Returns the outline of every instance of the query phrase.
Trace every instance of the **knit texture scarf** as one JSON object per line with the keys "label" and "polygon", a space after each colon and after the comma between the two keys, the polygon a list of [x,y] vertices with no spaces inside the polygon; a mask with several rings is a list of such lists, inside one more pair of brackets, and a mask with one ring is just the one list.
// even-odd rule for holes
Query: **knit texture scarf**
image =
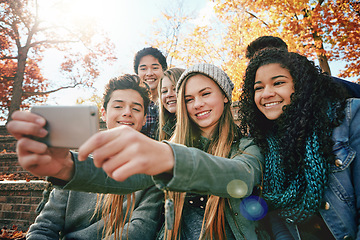
{"label": "knit texture scarf", "polygon": [[[289,222],[293,222],[298,223],[302,222],[310,216],[317,212],[319,208],[325,187],[327,183],[327,162],[319,151],[318,135],[314,133],[306,140],[306,148],[303,159],[304,167],[296,170],[297,166],[284,166],[279,156],[278,140],[273,136],[267,138],[269,150],[265,157],[264,184],[264,197],[273,208],[280,209],[279,216],[286,219]],[[283,167],[293,168],[291,176],[285,174]]]}
{"label": "knit texture scarf", "polygon": [[[265,153],[265,161],[264,180],[263,195],[271,207],[281,210],[278,215],[290,223],[300,223],[317,212],[320,206],[325,187],[328,181],[328,174],[329,164],[327,160],[320,151],[320,145],[318,139],[319,133],[315,127],[314,131],[307,139],[303,159],[304,166],[301,168],[297,166],[286,166],[280,157],[279,150],[279,142],[275,134],[271,134],[267,137],[268,147],[267,155]],[[338,117],[336,111],[341,105],[337,102],[333,102],[328,104],[327,117],[332,121]],[[326,134],[330,137],[332,133],[332,128],[328,131],[319,134]],[[290,169],[290,171],[284,172],[284,168]]]}

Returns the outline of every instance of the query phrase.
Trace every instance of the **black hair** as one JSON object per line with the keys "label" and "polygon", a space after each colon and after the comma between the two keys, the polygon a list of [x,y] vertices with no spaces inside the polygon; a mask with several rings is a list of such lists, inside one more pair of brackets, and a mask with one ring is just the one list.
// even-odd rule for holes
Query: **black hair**
{"label": "black hair", "polygon": [[140,78],[136,75],[127,74],[114,78],[112,78],[105,87],[105,89],[103,97],[103,106],[105,110],[107,110],[107,106],[113,92],[117,90],[125,90],[129,89],[137,91],[139,93],[143,100],[144,108],[144,114],[148,113],[147,112],[147,110],[150,100],[150,91],[148,86],[140,81]]}
{"label": "black hair", "polygon": [[164,72],[167,68],[167,65],[165,56],[163,55],[159,49],[151,47],[146,47],[148,48],[143,48],[143,49],[137,52],[134,58],[134,70],[137,75],[138,73],[138,68],[141,58],[143,58],[145,56],[150,55],[157,59],[162,67],[162,68]]}
{"label": "black hair", "polygon": [[[243,134],[250,134],[258,145],[262,150],[264,154],[269,150],[266,139],[269,133],[275,133],[279,137],[281,158],[284,159],[284,165],[288,171],[300,167],[304,167],[303,157],[306,141],[311,134],[316,133],[319,137],[320,151],[322,152],[329,163],[334,163],[335,158],[332,152],[333,142],[330,135],[325,133],[331,133],[335,127],[340,125],[344,117],[344,111],[347,94],[346,90],[329,76],[321,72],[320,68],[315,66],[314,62],[310,61],[305,57],[298,54],[279,49],[272,48],[262,50],[256,53],[250,61],[245,73],[244,80],[242,87],[243,92],[240,99],[239,117],[240,123],[240,128]],[[267,119],[258,109],[254,101],[255,92],[254,87],[256,72],[260,67],[272,63],[277,63],[289,71],[293,79],[294,87],[294,92],[291,96],[291,103],[283,108],[283,112],[279,118],[273,121]],[[329,117],[329,110],[330,106],[334,113],[332,118]]]}
{"label": "black hair", "polygon": [[287,44],[280,38],[279,37],[269,36],[261,36],[253,41],[247,46],[246,51],[246,55],[245,55],[247,59],[251,59],[257,51],[261,50],[265,48],[277,48],[287,50],[288,48]]}

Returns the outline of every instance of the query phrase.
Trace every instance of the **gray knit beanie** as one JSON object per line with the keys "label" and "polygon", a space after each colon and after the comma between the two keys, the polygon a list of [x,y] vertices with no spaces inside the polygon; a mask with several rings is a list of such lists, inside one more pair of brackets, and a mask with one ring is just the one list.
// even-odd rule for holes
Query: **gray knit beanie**
{"label": "gray knit beanie", "polygon": [[192,73],[199,73],[203,74],[207,76],[213,80],[218,84],[225,94],[231,104],[232,94],[232,92],[234,88],[234,85],[226,73],[221,69],[212,64],[205,63],[201,63],[191,66],[184,71],[177,82],[176,90],[177,94],[181,85],[188,76]]}

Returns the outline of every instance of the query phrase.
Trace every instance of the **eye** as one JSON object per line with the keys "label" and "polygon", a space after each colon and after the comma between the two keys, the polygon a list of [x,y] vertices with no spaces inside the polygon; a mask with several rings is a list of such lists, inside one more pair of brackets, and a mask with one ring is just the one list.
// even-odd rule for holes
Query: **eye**
{"label": "eye", "polygon": [[119,109],[123,108],[124,107],[117,105],[115,106],[113,107]]}
{"label": "eye", "polygon": [[278,81],[273,84],[276,86],[286,83],[283,81]]}
{"label": "eye", "polygon": [[141,110],[137,108],[133,108],[134,111],[138,112],[142,111]]}
{"label": "eye", "polygon": [[263,89],[263,87],[261,86],[254,86],[254,91],[257,91]]}
{"label": "eye", "polygon": [[169,91],[165,90],[164,90],[160,93],[165,94]]}
{"label": "eye", "polygon": [[203,96],[207,96],[211,94],[211,92],[205,92],[201,95]]}
{"label": "eye", "polygon": [[186,104],[191,102],[193,99],[191,98],[185,98],[185,102]]}

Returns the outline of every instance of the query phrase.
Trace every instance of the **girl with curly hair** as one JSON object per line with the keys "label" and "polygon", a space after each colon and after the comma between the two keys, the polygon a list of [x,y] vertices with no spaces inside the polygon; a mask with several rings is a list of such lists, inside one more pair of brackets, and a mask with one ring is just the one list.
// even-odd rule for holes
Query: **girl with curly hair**
{"label": "girl with curly hair", "polygon": [[323,74],[314,64],[305,57],[298,54],[276,49],[266,49],[256,54],[250,61],[245,74],[239,112],[242,132],[250,135],[261,149],[265,158],[263,190],[263,196],[273,211],[268,216],[271,220],[273,236],[277,239],[359,239],[360,191],[360,99],[347,99],[346,91],[332,80],[330,76]]}

